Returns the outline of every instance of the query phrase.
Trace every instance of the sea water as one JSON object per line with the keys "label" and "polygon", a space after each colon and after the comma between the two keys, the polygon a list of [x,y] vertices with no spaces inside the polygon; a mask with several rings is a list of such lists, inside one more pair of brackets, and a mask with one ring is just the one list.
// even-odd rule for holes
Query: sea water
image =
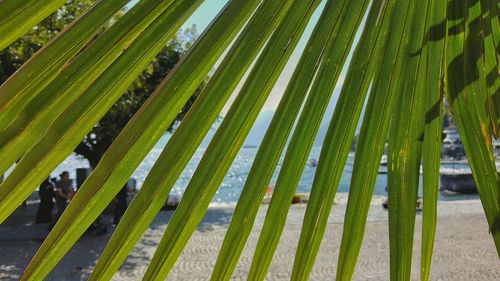
{"label": "sea water", "polygon": [[[212,205],[233,205],[237,202],[252,165],[258,148],[251,148],[242,148],[236,157],[221,184],[212,201]],[[195,172],[198,164],[205,151],[205,148],[200,148],[196,152],[191,160],[187,165],[172,189],[171,194],[181,197],[184,192],[191,178]],[[162,151],[162,147],[155,147],[141,163],[132,176],[137,182],[137,188],[140,188],[146,177]],[[70,155],[51,175],[55,177],[65,170],[69,171],[72,178],[76,177],[75,168],[81,168],[88,167],[88,161],[75,155]],[[297,187],[296,192],[310,192],[314,179],[315,172],[317,167],[310,165],[306,165],[304,169]],[[338,192],[348,192],[351,179],[353,177],[352,170],[354,159],[354,153],[350,152],[345,167],[338,186]],[[378,174],[375,184],[373,193],[377,195],[386,195],[387,179],[387,174]],[[456,195],[440,193],[439,200],[475,199],[479,197],[476,195]],[[459,170],[468,169],[468,164],[442,164],[441,169],[455,169]],[[273,175],[269,185],[272,189],[276,183],[283,160],[282,156]],[[321,147],[313,147],[310,154],[309,159],[319,160]],[[265,165],[268,163],[259,163],[259,165]],[[422,192],[419,191],[420,197]]]}

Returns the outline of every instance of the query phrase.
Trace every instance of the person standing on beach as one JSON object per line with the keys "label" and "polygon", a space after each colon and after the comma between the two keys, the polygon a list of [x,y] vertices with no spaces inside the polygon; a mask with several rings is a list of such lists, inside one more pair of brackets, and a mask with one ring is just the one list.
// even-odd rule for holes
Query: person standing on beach
{"label": "person standing on beach", "polygon": [[55,195],[57,210],[57,214],[58,218],[61,216],[65,209],[73,194],[73,190],[72,189],[68,171],[65,171],[60,174],[60,179],[56,184]]}
{"label": "person standing on beach", "polygon": [[36,216],[36,223],[52,223],[52,211],[54,207],[54,201],[55,194],[54,189],[54,185],[50,182],[49,178],[43,181],[39,188],[39,192],[40,202],[38,210]]}
{"label": "person standing on beach", "polygon": [[119,192],[116,197],[116,202],[114,216],[114,224],[117,225],[125,212],[127,208],[127,199],[129,190],[128,185],[129,184],[125,184],[124,186]]}

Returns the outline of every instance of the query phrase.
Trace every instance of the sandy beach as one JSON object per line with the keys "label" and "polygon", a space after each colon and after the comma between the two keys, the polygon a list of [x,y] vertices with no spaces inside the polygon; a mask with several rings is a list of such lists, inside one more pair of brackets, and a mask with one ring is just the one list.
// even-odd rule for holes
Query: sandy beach
{"label": "sandy beach", "polygon": [[[435,250],[431,272],[431,280],[500,280],[500,263],[492,240],[488,233],[488,228],[479,200],[464,201],[438,202],[439,214]],[[221,244],[234,208],[209,208],[209,210],[170,274],[167,280],[209,280]],[[16,280],[47,234],[46,225],[37,225],[32,223],[36,210],[37,204],[20,207],[0,228],[0,276],[0,280]],[[369,215],[364,241],[353,280],[389,280],[389,268],[387,222],[387,211],[381,207],[382,197],[376,196],[373,200]],[[85,280],[114,229],[110,227],[107,235],[99,236],[84,235],[80,240],[52,272],[46,280]],[[346,194],[339,194],[330,216],[326,232],[310,280],[332,280],[335,276],[337,259],[346,200]],[[140,280],[144,273],[171,215],[173,211],[162,211],[157,217],[122,267],[114,276],[113,280]],[[288,280],[293,263],[296,245],[300,234],[302,220],[306,207],[305,203],[291,206],[287,221],[287,225],[267,276],[267,280]],[[245,280],[252,260],[252,256],[264,219],[267,206],[263,205],[260,209],[254,228],[233,276],[233,280]],[[413,263],[412,279],[419,280],[421,214],[417,214],[415,248]]]}

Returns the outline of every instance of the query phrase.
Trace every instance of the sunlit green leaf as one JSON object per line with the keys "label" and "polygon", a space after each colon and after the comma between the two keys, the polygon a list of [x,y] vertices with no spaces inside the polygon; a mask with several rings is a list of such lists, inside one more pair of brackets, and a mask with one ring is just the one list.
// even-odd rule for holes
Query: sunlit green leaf
{"label": "sunlit green leaf", "polygon": [[375,45],[379,37],[384,37],[381,33],[382,21],[387,12],[387,5],[382,1],[374,1],[370,9],[366,25],[357,48],[354,54],[343,86],[324,142],[319,161],[305,215],[300,238],[296,253],[294,267],[292,274],[292,280],[303,280],[307,279],[311,270],[324,233],[338,184],[340,180],[356,128],[375,67],[374,58],[381,49]]}
{"label": "sunlit green leaf", "polygon": [[398,95],[394,90],[400,78],[399,74],[401,70],[405,44],[404,35],[408,36],[411,17],[412,5],[411,1],[389,1],[388,5],[395,5],[394,9],[388,18],[388,36],[383,43],[382,58],[378,62],[382,62],[375,74],[356,150],[351,182],[349,190],[350,194],[347,205],[340,249],[337,276],[337,280],[350,280],[352,277],[364,234],[368,211],[370,204],[379,164],[385,145],[390,123]]}
{"label": "sunlit green leaf", "polygon": [[[96,169],[81,187],[79,191],[42,245],[41,249],[31,262],[22,277],[28,279],[33,276],[44,276],[70,248],[78,239],[118,192],[128,179],[130,175],[168,127],[178,111],[182,107],[189,96],[205,77],[213,64],[233,38],[249,16],[258,3],[248,2],[241,8],[241,3],[235,2],[228,5],[224,13],[212,24],[221,28],[214,28],[204,34],[188,54],[152,95],[143,107],[132,119],[113,145],[117,145],[120,149],[114,150],[112,145],[108,152],[116,152],[105,154]],[[158,38],[158,34],[169,31],[164,29],[165,22],[176,18],[167,15],[157,25],[157,29],[152,29],[147,33],[154,38]],[[182,6],[192,12],[200,2],[192,2],[184,1]],[[162,48],[168,38],[165,33],[160,41],[152,40],[158,45],[155,54]],[[211,58],[211,64],[199,64],[200,58]],[[142,53],[145,46],[136,46],[139,48],[127,49]],[[178,11],[180,18],[185,19],[189,12]],[[102,184],[109,184],[114,190],[104,188],[100,193]],[[177,110],[160,110],[164,107],[177,107]],[[185,78],[187,73],[191,74],[190,78]],[[128,151],[122,148],[132,146]],[[157,130],[160,126],[164,130]],[[132,139],[131,135],[139,139]],[[154,114],[159,111],[163,114]],[[186,79],[178,79],[180,76]],[[178,101],[184,98],[184,102]]]}
{"label": "sunlit green leaf", "polygon": [[[0,136],[0,156],[3,160],[0,164],[0,173],[4,172],[15,162],[39,139],[48,131],[48,126],[62,114],[61,118],[67,124],[71,124],[70,115],[63,113],[68,106],[76,103],[81,113],[89,109],[83,106],[83,99],[94,101],[99,97],[105,96],[106,92],[99,83],[110,87],[125,74],[131,67],[131,63],[138,58],[145,57],[149,62],[155,54],[152,49],[147,53],[137,54],[126,50],[141,43],[130,44],[139,36],[147,44],[151,44],[156,38],[145,39],[146,35],[141,33],[149,26],[150,32],[154,27],[149,25],[163,13],[163,18],[171,16],[170,20],[175,20],[176,15],[173,11],[177,10],[177,16],[186,9],[185,6],[171,5],[172,0],[165,1],[157,0],[144,0],[134,7],[109,29],[93,42],[91,46],[82,51],[53,81],[44,88],[32,87],[15,99],[11,106],[20,109],[8,110],[1,115],[9,116],[17,112],[19,115],[12,124],[5,122],[8,127],[3,130]],[[135,78],[143,68],[135,66],[133,73],[127,76]],[[157,20],[156,29],[165,28],[166,24],[161,27],[161,21]],[[108,77],[104,79],[98,77],[105,72]],[[170,36],[177,29],[173,28],[169,31]],[[184,3],[189,5],[190,2],[180,1],[176,3]],[[126,89],[129,84],[121,83]],[[87,93],[94,91],[94,97]],[[79,117],[78,113],[73,115],[75,119]],[[108,69],[112,63],[114,69]],[[120,94],[125,90],[120,90],[116,93]],[[119,57],[122,62],[115,62]],[[4,119],[11,120],[12,116]]]}
{"label": "sunlit green leaf", "polygon": [[[318,23],[322,25],[332,25],[332,31],[324,49],[324,55],[322,59],[309,95],[302,109],[302,113],[298,121],[292,137],[288,146],[283,165],[280,171],[257,245],[249,274],[249,280],[263,280],[270,265],[281,234],[285,225],[288,210],[306,163],[317,132],[319,128],[344,62],[348,55],[348,51],[343,46],[350,46],[353,42],[356,31],[362,19],[369,1],[359,1],[355,3],[328,1],[323,14],[324,21]],[[326,21],[333,21],[334,23],[327,24]]]}
{"label": "sunlit green leaf", "polygon": [[0,3],[0,51],[12,43],[19,37],[30,30],[35,25],[43,19],[55,11],[67,1],[65,0],[29,0],[25,1],[13,0],[2,0]]}
{"label": "sunlit green leaf", "polygon": [[424,80],[419,79],[420,71],[420,56],[414,55],[420,52],[424,41],[425,29],[429,8],[428,1],[418,1],[409,10],[409,14],[412,15],[408,35],[404,36],[405,43],[404,47],[403,64],[399,84],[394,85],[392,95],[398,95],[398,107],[395,111],[391,121],[391,127],[389,135],[387,156],[388,160],[388,199],[390,255],[391,280],[410,280],[414,232],[420,171],[421,155],[424,130]]}
{"label": "sunlit green leaf", "polygon": [[[437,205],[439,185],[439,176],[440,166],[443,111],[443,105],[442,101],[444,88],[444,52],[445,34],[446,2],[431,0],[429,4],[428,17],[426,27],[426,33],[422,47],[422,57],[420,63],[418,79],[423,91],[425,95],[424,116],[425,120],[424,139],[422,150],[422,167],[423,191],[422,214],[421,274],[420,275],[422,281],[428,280],[429,278],[434,242],[437,220]],[[436,67],[437,62],[439,62],[439,67]]]}
{"label": "sunlit green leaf", "polygon": [[269,41],[255,65],[247,80],[209,145],[194,174],[179,205],[173,215],[145,275],[144,279],[164,279],[167,275],[191,235],[202,218],[211,200],[252,126],[259,112],[297,43],[319,1],[312,0],[293,3],[289,11]]}
{"label": "sunlit green leaf", "polygon": [[[119,267],[163,205],[175,182],[191,158],[232,92],[276,26],[282,19],[291,1],[266,1],[261,5],[210,80],[198,97],[190,112],[179,126],[159,157],[141,188],[128,208],[98,262],[89,280],[108,280]],[[104,190],[111,185],[104,185],[100,190]]]}
{"label": "sunlit green leaf", "polygon": [[69,61],[86,45],[105,23],[109,22],[109,19],[130,0],[120,0],[118,1],[99,1],[83,14],[51,41],[45,45],[22,67],[15,72],[0,88],[0,131],[4,134],[7,127],[19,114],[27,103],[34,97],[64,69]]}
{"label": "sunlit green leaf", "polygon": [[492,149],[490,123],[486,110],[488,103],[488,93],[482,56],[483,44],[481,28],[481,9],[479,1],[452,1],[448,8],[447,27],[449,32],[446,45],[446,71],[448,95],[457,125],[474,178],[492,235],[496,245],[497,251],[500,257],[500,206],[498,174],[496,167]]}
{"label": "sunlit green leaf", "polygon": [[[335,195],[362,110],[365,105],[364,119],[358,139],[337,266],[337,280],[351,280],[362,241],[380,159],[388,139],[389,173],[388,177],[390,268],[391,280],[409,280],[411,276],[414,228],[420,163],[423,171],[423,205],[420,280],[429,280],[437,216],[443,100],[445,94],[465,149],[489,226],[500,257],[500,187],[491,138],[500,136],[500,45],[499,4],[497,0],[437,1],[364,0],[360,1],[328,0],[318,22],[313,13],[322,0],[230,0],[224,8],[131,120],[104,155],[96,169],[85,182],[21,276],[21,280],[42,280],[71,248],[115,196],[173,121],[200,84],[209,81],[167,144],[116,230],[91,276],[90,280],[109,280],[118,269],[157,213],[183,170],[232,95],[236,98],[215,134],[168,225],[144,280],[164,280],[202,218],[284,68],[294,62],[291,55],[308,25],[317,22],[255,158],[218,256],[211,280],[230,280],[251,231],[264,194],[284,149],[287,150],[249,272],[248,280],[264,280],[285,224],[288,209],[318,129],[343,66],[348,69],[322,149],[306,212],[291,274],[291,280],[308,280],[326,228]],[[96,0],[92,6],[30,59],[0,87],[0,174],[11,171],[0,187],[0,221],[4,221],[50,172],[63,161],[130,85],[200,4],[203,0],[143,0],[131,2],[118,18],[117,11],[127,4],[128,0]],[[0,51],[31,30],[36,35],[36,24],[54,12],[64,13],[63,0],[0,0]],[[353,46],[354,35],[360,36],[359,44]]]}
{"label": "sunlit green leaf", "polygon": [[[332,29],[337,21],[327,21],[327,16],[322,15],[305,48],[306,52],[302,56],[283,96],[255,158],[244,186],[220,251],[211,280],[229,280],[251,230],[264,194],[275,169],[296,118],[321,60],[326,42],[331,39]],[[331,1],[322,13],[336,19],[341,9],[332,9]],[[267,165],[260,164],[267,163]]]}

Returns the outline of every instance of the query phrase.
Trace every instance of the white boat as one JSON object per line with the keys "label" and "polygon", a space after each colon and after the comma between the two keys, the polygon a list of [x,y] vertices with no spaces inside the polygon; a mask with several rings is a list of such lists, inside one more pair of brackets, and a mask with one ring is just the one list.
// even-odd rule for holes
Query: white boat
{"label": "white boat", "polygon": [[387,155],[385,154],[383,154],[381,160],[379,167],[378,173],[381,174],[387,174],[388,171],[387,166]]}

